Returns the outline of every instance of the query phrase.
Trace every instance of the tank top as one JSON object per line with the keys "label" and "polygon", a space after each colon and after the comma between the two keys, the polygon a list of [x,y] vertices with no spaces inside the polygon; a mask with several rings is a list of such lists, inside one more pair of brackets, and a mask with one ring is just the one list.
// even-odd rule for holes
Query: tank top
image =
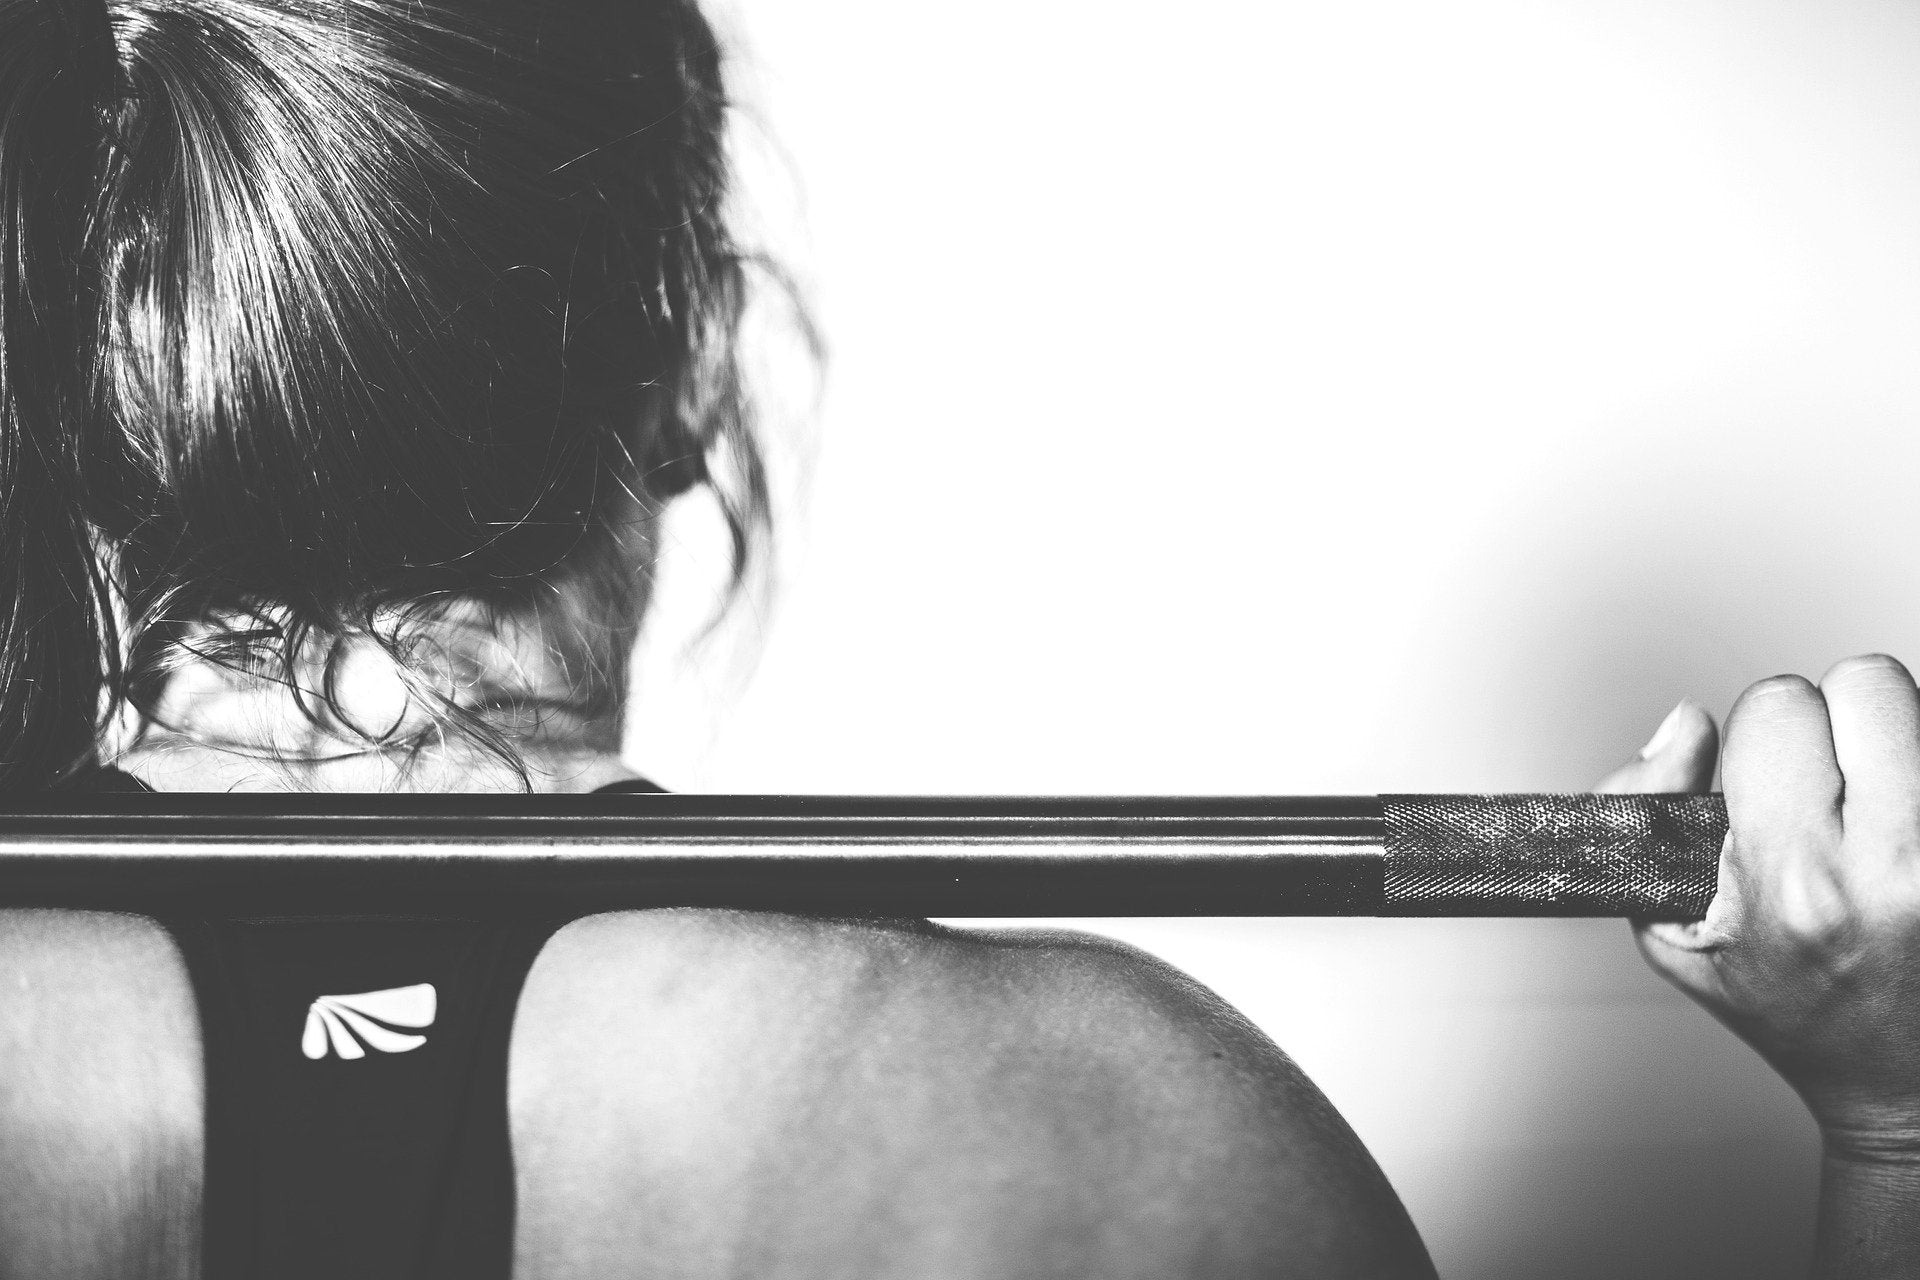
{"label": "tank top", "polygon": [[[506,1095],[507,1055],[518,994],[541,947],[566,918],[472,919],[453,915],[163,918],[185,961],[199,1010],[205,1068],[203,1280],[508,1280],[512,1267],[514,1184]],[[86,783],[88,790],[146,790],[131,776],[106,770]],[[660,792],[654,784],[634,779],[599,791]]]}

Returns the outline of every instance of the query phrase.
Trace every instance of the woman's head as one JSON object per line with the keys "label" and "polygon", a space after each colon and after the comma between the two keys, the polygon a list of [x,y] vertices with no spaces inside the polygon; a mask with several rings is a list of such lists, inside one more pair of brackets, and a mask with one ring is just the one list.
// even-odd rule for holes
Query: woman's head
{"label": "woman's head", "polygon": [[[36,785],[84,753],[118,656],[134,696],[154,686],[180,645],[212,642],[296,676],[316,637],[368,636],[405,653],[407,626],[448,607],[538,614],[560,579],[590,583],[603,607],[584,625],[629,632],[644,596],[644,523],[666,498],[717,476],[741,552],[765,518],[764,494],[733,361],[744,265],[724,226],[723,92],[716,41],[691,0],[0,0],[0,530],[22,554],[0,592],[16,606],[0,632],[0,716],[27,732],[0,765],[12,786]],[[130,639],[112,636],[114,613],[130,618]]]}

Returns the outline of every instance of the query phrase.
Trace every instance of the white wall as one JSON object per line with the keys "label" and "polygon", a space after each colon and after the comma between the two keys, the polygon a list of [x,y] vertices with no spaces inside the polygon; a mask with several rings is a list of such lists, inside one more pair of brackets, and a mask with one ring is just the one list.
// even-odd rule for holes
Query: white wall
{"label": "white wall", "polygon": [[[771,232],[809,281],[832,353],[806,519],[756,678],[716,722],[699,709],[731,685],[721,660],[644,666],[633,757],[671,786],[737,791],[1314,792],[1579,788],[1631,753],[1682,693],[1722,710],[1749,680],[1874,648],[1920,657],[1920,510],[1920,9],[1890,0],[1405,0],[1366,4],[981,0],[962,6],[851,0],[732,0],[730,21],[761,132],[752,153]],[[1813,1136],[1789,1094],[1727,1035],[1644,972],[1617,922],[1133,921],[1109,926],[1186,966],[1245,1008],[1314,1075],[1382,1159],[1449,1277],[1796,1276],[1810,1230]],[[691,533],[669,570],[681,613],[702,599],[715,554]]]}

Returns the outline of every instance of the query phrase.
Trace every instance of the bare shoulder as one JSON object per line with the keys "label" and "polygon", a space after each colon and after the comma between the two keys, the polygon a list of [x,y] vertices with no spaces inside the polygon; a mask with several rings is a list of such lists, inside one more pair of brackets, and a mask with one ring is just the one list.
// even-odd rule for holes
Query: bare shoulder
{"label": "bare shoulder", "polygon": [[149,919],[109,913],[45,910],[0,910],[0,1151],[0,1275],[190,1275],[197,1246],[202,1133],[200,1036],[192,993],[179,954],[163,929]]}
{"label": "bare shoulder", "polygon": [[[594,1232],[600,1249],[730,1259],[758,1275],[1430,1276],[1423,1249],[1378,1168],[1318,1091],[1273,1044],[1199,984],[1141,952],[1105,939],[1060,932],[963,933],[916,922],[850,922],[731,912],[663,911],[592,917],[559,934],[530,979],[514,1049],[515,1142],[523,1161],[522,1275],[590,1274]],[[570,1209],[583,1194],[598,1200],[584,1240]]]}
{"label": "bare shoulder", "polygon": [[0,909],[0,1072],[8,1086],[0,1091],[0,1125],[52,1132],[56,1127],[88,1145],[145,1138],[157,1144],[185,1143],[197,1163],[201,1069],[198,1016],[183,961],[165,929],[149,918],[105,912]]}

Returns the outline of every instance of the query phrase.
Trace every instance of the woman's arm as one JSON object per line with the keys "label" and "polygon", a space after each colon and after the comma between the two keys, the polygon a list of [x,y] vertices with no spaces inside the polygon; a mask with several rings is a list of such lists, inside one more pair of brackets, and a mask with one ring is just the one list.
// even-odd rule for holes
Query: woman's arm
{"label": "woman's arm", "polygon": [[1861,1159],[1835,1150],[1830,1141],[1823,1162],[1816,1243],[1815,1274],[1825,1280],[1864,1280],[1868,1278],[1920,1275],[1920,1157],[1910,1152],[1898,1159]]}

